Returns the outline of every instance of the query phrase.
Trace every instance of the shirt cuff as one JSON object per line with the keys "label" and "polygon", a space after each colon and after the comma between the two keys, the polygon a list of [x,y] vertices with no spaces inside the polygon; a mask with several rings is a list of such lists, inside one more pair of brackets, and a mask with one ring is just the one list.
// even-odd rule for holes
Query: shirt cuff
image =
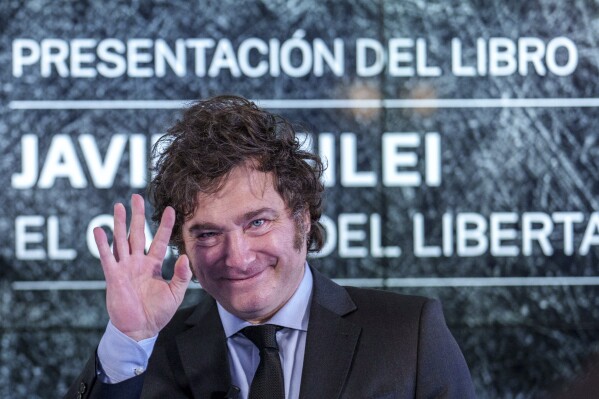
{"label": "shirt cuff", "polygon": [[157,336],[145,339],[138,342],[129,337],[120,331],[109,321],[105,332],[99,344],[97,352],[99,366],[98,369],[98,377],[102,382],[112,384],[120,382],[133,377],[142,373],[146,370],[149,358],[151,355]]}

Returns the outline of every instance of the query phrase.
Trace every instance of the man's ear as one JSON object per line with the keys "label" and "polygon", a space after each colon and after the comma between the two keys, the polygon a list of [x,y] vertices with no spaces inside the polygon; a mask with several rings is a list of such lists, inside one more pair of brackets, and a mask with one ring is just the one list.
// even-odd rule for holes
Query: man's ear
{"label": "man's ear", "polygon": [[303,218],[304,230],[306,234],[307,238],[308,237],[311,231],[311,222],[310,213],[308,209],[306,208],[303,212]]}

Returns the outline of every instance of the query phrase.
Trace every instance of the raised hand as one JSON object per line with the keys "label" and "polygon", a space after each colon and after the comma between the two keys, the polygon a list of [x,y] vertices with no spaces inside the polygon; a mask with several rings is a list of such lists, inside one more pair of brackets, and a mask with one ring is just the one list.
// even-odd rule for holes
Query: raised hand
{"label": "raised hand", "polygon": [[170,206],[165,209],[157,232],[147,254],[145,252],[145,224],[144,201],[141,196],[134,194],[131,198],[132,216],[129,237],[127,236],[125,207],[120,202],[114,205],[114,234],[113,251],[111,253],[106,234],[101,227],[94,228],[94,237],[98,248],[106,282],[107,308],[112,324],[122,332],[137,341],[154,336],[168,323],[181,303],[192,275],[189,266],[189,261],[186,255],[181,255],[175,265],[173,279],[169,282],[163,279],[161,271],[169,240],[175,220],[175,212]]}

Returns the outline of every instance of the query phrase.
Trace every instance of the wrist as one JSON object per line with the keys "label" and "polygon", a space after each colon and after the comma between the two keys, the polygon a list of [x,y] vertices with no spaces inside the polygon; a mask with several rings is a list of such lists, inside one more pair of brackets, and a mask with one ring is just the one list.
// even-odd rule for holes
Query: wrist
{"label": "wrist", "polygon": [[119,332],[138,343],[145,340],[149,339],[154,338],[158,335],[158,331],[148,330],[125,331],[124,331],[115,326],[115,327]]}

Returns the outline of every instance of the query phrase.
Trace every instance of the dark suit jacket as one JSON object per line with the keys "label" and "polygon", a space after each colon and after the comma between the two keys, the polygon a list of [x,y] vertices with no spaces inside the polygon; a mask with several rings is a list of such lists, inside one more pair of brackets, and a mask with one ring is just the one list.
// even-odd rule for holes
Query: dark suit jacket
{"label": "dark suit jacket", "polygon": [[[383,291],[340,287],[313,269],[314,284],[300,393],[302,399],[361,398],[475,398],[468,368],[460,350],[445,323],[440,303],[435,300],[413,296],[406,296]],[[160,333],[145,374],[114,385],[102,384],[96,380],[95,355],[88,364],[64,398],[88,397],[93,398],[186,398],[223,398],[231,385],[227,353],[226,339],[214,299],[201,301],[196,307],[180,310]]]}

